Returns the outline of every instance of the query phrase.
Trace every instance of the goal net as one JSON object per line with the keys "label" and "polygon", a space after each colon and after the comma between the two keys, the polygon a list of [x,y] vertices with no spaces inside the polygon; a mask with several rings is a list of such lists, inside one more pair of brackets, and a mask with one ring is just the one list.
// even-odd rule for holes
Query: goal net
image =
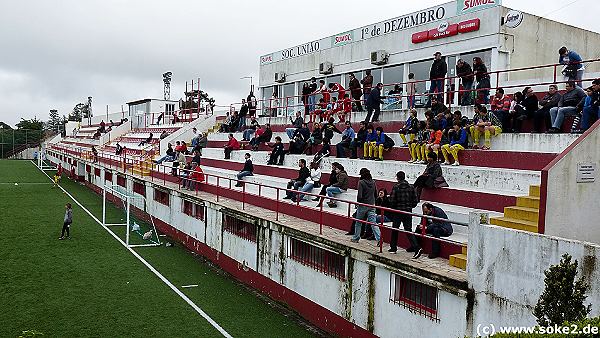
{"label": "goal net", "polygon": [[113,227],[113,231],[123,239],[128,247],[158,246],[161,245],[160,239],[154,223],[154,218],[150,214],[139,217],[132,209],[137,205],[143,208],[145,204],[145,197],[129,191],[125,188],[118,185],[104,185],[103,190],[103,195],[102,222],[104,226]]}
{"label": "goal net", "polygon": [[42,143],[39,148],[36,155],[36,153],[34,153],[34,158],[39,169],[43,170],[44,171],[52,170],[56,170],[56,167],[52,165],[52,163],[47,159],[46,152],[46,145]]}

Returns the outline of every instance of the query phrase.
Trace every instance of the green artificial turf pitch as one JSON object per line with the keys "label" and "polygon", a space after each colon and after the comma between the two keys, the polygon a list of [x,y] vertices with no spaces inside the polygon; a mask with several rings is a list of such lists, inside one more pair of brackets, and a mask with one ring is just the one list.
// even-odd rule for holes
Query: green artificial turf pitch
{"label": "green artificial turf pitch", "polygon": [[[4,161],[0,162],[0,229],[2,236],[0,248],[0,337],[17,337],[24,330],[34,330],[51,337],[221,337],[220,333],[213,327],[59,189],[51,187],[50,180],[29,161]],[[210,316],[233,337],[310,337],[322,334],[303,325],[286,311],[270,306],[267,301],[200,261],[179,245],[170,247],[158,247],[140,248],[135,250]],[[61,185],[97,217],[101,217],[102,198],[79,184],[63,178]],[[73,205],[73,222],[70,240],[58,241],[64,215],[64,205],[70,201]],[[110,206],[109,217],[123,215],[122,211]],[[180,288],[191,284],[199,284],[193,288]]]}

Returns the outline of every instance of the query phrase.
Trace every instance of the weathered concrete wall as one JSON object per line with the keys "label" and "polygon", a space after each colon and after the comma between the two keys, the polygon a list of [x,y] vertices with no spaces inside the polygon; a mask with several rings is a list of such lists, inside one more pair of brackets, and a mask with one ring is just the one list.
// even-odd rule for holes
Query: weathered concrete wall
{"label": "weathered concrete wall", "polygon": [[536,324],[536,319],[532,314],[533,308],[544,288],[544,271],[559,262],[562,255],[568,253],[579,262],[579,275],[584,277],[591,285],[586,302],[593,305],[591,315],[597,316],[600,312],[600,273],[596,263],[600,257],[600,247],[589,243],[553,237],[488,225],[470,224],[467,270],[469,286],[475,292],[475,299],[472,337],[477,335],[475,331],[478,325],[494,324],[496,328],[500,326],[528,326]]}
{"label": "weathered concrete wall", "polygon": [[[549,235],[586,241],[600,244],[600,228],[598,224],[600,217],[600,211],[598,199],[600,195],[600,178],[599,174],[600,166],[600,125],[593,130],[578,143],[548,171],[545,222],[545,233]],[[586,183],[577,183],[578,165],[590,165],[595,166],[595,181]]]}

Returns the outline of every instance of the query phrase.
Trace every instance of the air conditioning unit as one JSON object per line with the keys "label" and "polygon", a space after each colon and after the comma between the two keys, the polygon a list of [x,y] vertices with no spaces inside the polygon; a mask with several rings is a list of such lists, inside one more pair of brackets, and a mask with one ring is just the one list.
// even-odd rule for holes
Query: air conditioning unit
{"label": "air conditioning unit", "polygon": [[274,74],[275,80],[275,82],[281,83],[285,82],[286,78],[286,74],[283,72],[277,72]]}
{"label": "air conditioning unit", "polygon": [[371,63],[375,65],[383,65],[388,63],[389,55],[388,51],[382,50],[376,50],[378,51],[371,52]]}
{"label": "air conditioning unit", "polygon": [[330,62],[326,61],[319,64],[319,73],[322,74],[331,74],[333,71],[333,64]]}

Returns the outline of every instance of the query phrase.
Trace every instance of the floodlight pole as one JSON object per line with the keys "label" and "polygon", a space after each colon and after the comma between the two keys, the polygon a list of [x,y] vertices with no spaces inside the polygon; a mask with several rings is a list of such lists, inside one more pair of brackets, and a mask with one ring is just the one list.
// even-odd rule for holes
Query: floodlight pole
{"label": "floodlight pole", "polygon": [[126,243],[128,247],[129,245],[129,237],[130,217],[130,197],[128,194],[126,197],[127,208],[126,206],[127,211],[127,215],[126,218],[127,222],[126,229]]}

